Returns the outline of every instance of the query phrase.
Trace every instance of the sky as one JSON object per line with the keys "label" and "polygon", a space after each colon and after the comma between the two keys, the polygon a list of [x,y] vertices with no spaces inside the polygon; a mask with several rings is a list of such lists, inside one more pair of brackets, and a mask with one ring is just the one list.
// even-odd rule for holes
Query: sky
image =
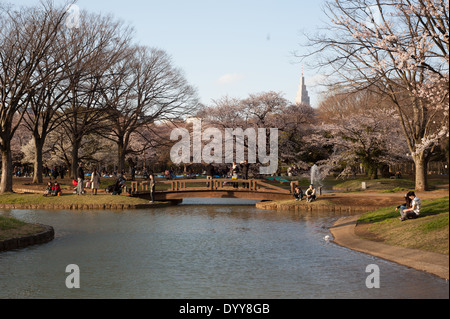
{"label": "sky", "polygon": [[[110,14],[134,27],[136,43],[165,50],[172,58],[173,64],[182,70],[189,83],[196,88],[201,102],[211,106],[212,101],[227,96],[234,98],[246,98],[250,94],[256,94],[269,91],[281,92],[286,99],[295,102],[301,75],[302,65],[300,59],[294,56],[294,51],[301,52],[305,49],[300,45],[306,41],[302,32],[312,33],[325,23],[326,17],[322,10],[323,0],[221,0],[163,0],[156,1],[120,0],[78,0],[77,5],[80,9],[105,14]],[[317,108],[320,98],[320,76],[315,70],[304,67],[304,75],[312,106]],[[17,5],[28,5],[39,4],[41,0],[16,0],[11,2]],[[67,3],[62,0],[54,0],[58,4]]]}

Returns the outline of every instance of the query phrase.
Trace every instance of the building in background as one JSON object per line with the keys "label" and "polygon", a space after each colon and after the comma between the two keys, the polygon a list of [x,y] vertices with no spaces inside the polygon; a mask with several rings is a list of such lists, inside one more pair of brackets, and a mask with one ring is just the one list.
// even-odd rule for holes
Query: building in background
{"label": "building in background", "polygon": [[306,88],[305,81],[303,74],[303,67],[302,69],[301,78],[298,90],[297,96],[295,101],[297,105],[303,104],[308,105],[310,105],[310,98],[308,94],[308,92]]}

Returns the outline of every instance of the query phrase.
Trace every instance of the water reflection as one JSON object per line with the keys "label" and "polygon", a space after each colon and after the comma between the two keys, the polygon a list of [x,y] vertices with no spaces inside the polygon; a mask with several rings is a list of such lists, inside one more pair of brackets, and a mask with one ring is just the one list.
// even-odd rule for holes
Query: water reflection
{"label": "water reflection", "polygon": [[[48,244],[0,254],[0,298],[399,298],[448,298],[448,284],[439,278],[338,246],[323,239],[329,232],[327,228],[340,216],[334,214],[266,211],[238,203],[230,206],[202,205],[194,201],[179,206],[160,209],[117,212],[101,211],[6,211],[1,213],[28,221],[52,225],[56,231],[56,239]],[[80,266],[81,273],[81,290],[70,290],[65,287],[65,266],[74,263]],[[365,286],[366,266],[373,263],[379,265],[381,272],[381,289],[369,289]]]}

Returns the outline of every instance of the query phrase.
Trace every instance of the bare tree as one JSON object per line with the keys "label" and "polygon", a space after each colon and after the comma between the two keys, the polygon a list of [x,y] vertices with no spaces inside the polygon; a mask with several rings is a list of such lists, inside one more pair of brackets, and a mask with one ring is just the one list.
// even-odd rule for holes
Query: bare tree
{"label": "bare tree", "polygon": [[320,67],[331,67],[331,74],[336,78],[335,82],[356,90],[374,87],[392,100],[416,168],[416,190],[427,190],[427,163],[440,139],[448,135],[448,94],[449,80],[448,69],[449,35],[448,2],[431,0],[390,0],[386,1],[370,0],[336,0],[327,2],[326,11],[331,21],[325,33],[308,37],[310,46],[313,50],[302,58],[314,57],[314,65]]}
{"label": "bare tree", "polygon": [[[58,30],[63,23],[66,15],[65,9],[56,9],[50,2],[41,7],[23,8],[16,8],[5,6],[0,6],[0,149],[2,157],[2,174],[0,186],[0,193],[13,192],[11,152],[11,140],[27,109],[30,102],[30,97],[33,93],[33,89],[41,84],[47,77],[35,77],[41,64],[49,53],[51,46],[57,35]],[[17,115],[17,121],[12,120]]]}
{"label": "bare tree", "polygon": [[[145,134],[145,129],[150,130],[154,121],[167,122],[187,116],[196,108],[198,103],[195,90],[188,84],[181,71],[175,67],[167,53],[161,50],[142,47],[132,48],[131,53],[114,65],[110,70],[111,76],[104,77],[105,82],[102,86],[103,97],[109,108],[110,120],[111,125],[105,136],[115,142],[118,147],[118,168],[120,172],[124,167],[127,154],[140,154],[152,145],[152,135]],[[146,143],[140,143],[138,148],[132,148],[132,139],[140,139]]]}
{"label": "bare tree", "polygon": [[109,69],[118,61],[123,58],[131,40],[132,30],[121,22],[110,17],[82,12],[80,16],[80,28],[67,28],[62,35],[62,67],[69,91],[68,96],[69,101],[63,111],[64,115],[62,123],[65,134],[72,144],[71,171],[73,175],[78,165],[79,159],[78,152],[84,136],[98,132],[103,129],[107,129],[107,120],[111,114],[107,111],[109,107],[103,97],[101,86],[104,82],[104,77],[110,76]]}
{"label": "bare tree", "polygon": [[64,72],[62,61],[64,49],[60,34],[64,31],[60,29],[67,26],[61,26],[57,36],[50,47],[46,55],[39,64],[33,76],[39,84],[37,84],[32,88],[29,98],[29,108],[24,117],[24,124],[32,134],[35,149],[34,154],[34,166],[33,183],[43,183],[43,149],[47,136],[61,124],[64,114],[62,111],[63,106],[68,102],[69,84]]}

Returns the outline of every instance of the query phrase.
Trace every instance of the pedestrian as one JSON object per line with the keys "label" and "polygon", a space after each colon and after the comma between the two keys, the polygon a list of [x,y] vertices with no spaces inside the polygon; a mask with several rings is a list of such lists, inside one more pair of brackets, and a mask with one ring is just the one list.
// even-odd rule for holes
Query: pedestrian
{"label": "pedestrian", "polygon": [[[247,180],[248,180],[248,176],[250,167],[250,165],[246,159],[244,162],[240,164],[242,175],[242,179]],[[243,185],[244,188],[249,188],[249,183],[244,182]]]}
{"label": "pedestrian", "polygon": [[60,174],[61,179],[64,179],[65,172],[65,168],[64,166],[60,166],[59,172]]}
{"label": "pedestrian", "polygon": [[[237,180],[238,178],[239,171],[239,167],[234,160],[231,168],[231,172],[232,178],[233,180]],[[236,182],[237,183],[233,183],[233,188],[238,188],[238,183]]]}
{"label": "pedestrian", "polygon": [[91,175],[91,185],[92,193],[93,195],[97,195],[97,191],[99,187],[100,183],[100,175],[97,170],[95,167]]}
{"label": "pedestrian", "polygon": [[52,176],[54,180],[56,180],[59,174],[58,175],[58,171],[57,167],[54,167],[52,170]]}
{"label": "pedestrian", "polygon": [[47,165],[45,165],[43,169],[44,177],[49,177],[49,169]]}
{"label": "pedestrian", "polygon": [[154,203],[154,197],[156,182],[155,178],[153,173],[150,173],[149,178],[149,185],[150,193],[151,203]]}
{"label": "pedestrian", "polygon": [[136,172],[135,167],[132,167],[131,170],[131,180],[134,181],[135,179],[135,174]]}
{"label": "pedestrian", "polygon": [[84,178],[85,174],[84,173],[83,165],[84,164],[80,163],[77,170],[77,183],[78,181],[77,190],[77,195],[82,195],[84,192]]}
{"label": "pedestrian", "polygon": [[[206,167],[206,172],[207,180],[212,180],[214,175],[214,166],[210,163],[208,163]],[[208,181],[207,186],[208,187],[210,187],[210,183]]]}

